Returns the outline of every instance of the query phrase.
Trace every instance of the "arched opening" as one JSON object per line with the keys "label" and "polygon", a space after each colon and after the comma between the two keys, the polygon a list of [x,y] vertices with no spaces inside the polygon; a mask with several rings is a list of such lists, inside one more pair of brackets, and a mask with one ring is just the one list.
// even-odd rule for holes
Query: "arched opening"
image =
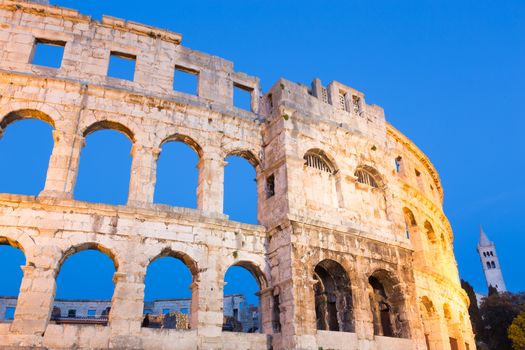
{"label": "arched opening", "polygon": [[256,166],[259,164],[255,162],[253,157],[249,158],[245,153],[234,153],[225,158],[227,163],[224,173],[224,213],[228,215],[231,220],[252,224],[258,224],[257,210],[258,200],[256,177]]}
{"label": "arched opening", "polygon": [[[130,153],[133,139],[125,127],[115,123],[97,123],[87,129],[85,133],[85,146],[82,151],[79,168],[77,182],[74,192],[74,198],[78,200],[101,203],[112,204],[124,204],[127,202],[129,186],[132,158]],[[109,127],[113,129],[106,129]]]}
{"label": "arched opening", "polygon": [[409,209],[405,207],[403,210],[405,226],[405,230],[406,238],[408,239],[412,239],[413,241],[412,237],[417,233],[417,223],[414,216],[413,212]]}
{"label": "arched opening", "polygon": [[167,250],[149,264],[145,279],[145,288],[144,305],[142,327],[166,329],[171,329],[186,330],[191,328],[192,306],[192,284],[197,272],[196,266],[193,261],[186,256],[169,250]]}
{"label": "arched opening", "polygon": [[437,237],[432,225],[431,224],[429,221],[425,221],[424,226],[428,240],[429,240],[429,242],[433,243],[433,244],[437,242]]}
{"label": "arched opening", "polygon": [[309,149],[303,157],[304,161],[304,172],[303,181],[304,197],[306,201],[305,207],[310,208],[312,212],[325,211],[328,209],[336,209],[344,205],[341,192],[341,179],[334,161],[323,151],[319,149]]}
{"label": "arched opening", "polygon": [[387,272],[383,270],[379,270],[370,276],[368,281],[369,295],[373,321],[374,335],[403,338],[409,338],[408,324],[405,312],[404,298],[398,282]]}
{"label": "arched opening", "polygon": [[383,179],[375,168],[367,165],[359,165],[354,172],[356,195],[354,200],[361,202],[359,210],[361,215],[365,217],[371,217],[379,223],[387,224],[383,221],[387,219],[387,210],[386,185]]}
{"label": "arched opening", "polygon": [[317,329],[322,330],[349,332],[354,332],[353,308],[351,288],[349,277],[343,267],[338,263],[332,260],[324,260],[315,266],[313,278],[314,280],[315,309]]}
{"label": "arched opening", "polygon": [[197,208],[197,188],[199,172],[198,168],[199,158],[199,154],[195,147],[196,143],[186,143],[181,139],[174,139],[167,142],[162,145],[162,149],[157,164],[156,180],[155,187],[154,202],[169,205],[182,207],[193,208]]}
{"label": "arched opening", "polygon": [[439,330],[441,326],[438,318],[436,314],[436,310],[433,303],[427,296],[423,296],[420,300],[419,308],[420,314],[423,324],[426,345],[428,350],[433,349],[441,348],[442,342],[441,336]]}
{"label": "arched opening", "polygon": [[2,283],[0,283],[0,323],[5,322],[12,322],[14,318],[21,283],[23,276],[22,266],[26,264],[24,252],[18,244],[0,236],[0,262],[2,265]]}
{"label": "arched opening", "polygon": [[54,302],[54,309],[51,320],[57,323],[78,324],[94,324],[107,325],[112,302],[114,287],[113,276],[118,267],[115,259],[109,250],[95,244],[87,244],[71,249],[64,255],[57,278],[56,296]]}
{"label": "arched opening", "polygon": [[2,160],[0,164],[0,193],[12,193],[28,195],[37,195],[44,189],[49,162],[54,143],[52,132],[53,128],[52,121],[43,113],[36,111],[17,111],[9,114],[3,118],[0,124],[0,156]]}
{"label": "arched opening", "polygon": [[223,300],[223,331],[251,333],[259,333],[262,331],[261,319],[260,298],[259,294],[261,287],[265,285],[264,278],[259,269],[250,263],[238,263],[227,270],[224,279],[225,282]]}

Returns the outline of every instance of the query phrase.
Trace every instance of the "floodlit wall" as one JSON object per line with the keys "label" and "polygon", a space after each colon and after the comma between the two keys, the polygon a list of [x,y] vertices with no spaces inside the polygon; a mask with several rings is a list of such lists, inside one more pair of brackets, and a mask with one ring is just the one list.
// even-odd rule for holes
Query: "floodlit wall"
{"label": "floodlit wall", "polygon": [[[182,35],[106,16],[99,22],[70,9],[31,3],[2,0],[0,6],[0,133],[11,123],[22,118],[39,118],[53,126],[54,145],[44,190],[36,197],[0,193],[0,242],[22,248],[27,260],[13,323],[0,324],[0,346],[43,346],[51,349],[82,348],[169,348],[174,343],[185,349],[319,349],[450,349],[449,337],[456,338],[460,349],[475,347],[467,311],[468,299],[460,287],[452,246],[453,234],[442,209],[443,194],[438,174],[426,156],[402,134],[386,122],[382,108],[367,104],[362,93],[335,81],[324,87],[318,79],[309,87],[280,79],[264,96],[260,91],[258,79],[235,71],[231,62],[181,46]],[[84,249],[99,249],[115,262],[115,288],[108,325],[61,325],[50,322],[58,272],[67,256]],[[122,131],[133,143],[128,205],[118,206],[81,202],[72,198],[85,136],[102,128]],[[182,259],[193,274],[190,331],[141,328],[146,268],[153,259],[167,254]],[[153,204],[157,160],[162,144],[170,139],[185,142],[199,154],[197,210]],[[262,334],[222,332],[224,274],[232,264],[248,268],[259,282]],[[229,154],[245,157],[256,169],[259,226],[233,222],[223,213],[225,159]],[[37,66],[32,61],[37,43],[64,47],[59,68]],[[133,81],[107,76],[112,55],[134,60]],[[173,91],[173,81],[176,69],[197,75],[198,83],[196,95]],[[249,111],[233,105],[233,89],[239,87],[252,94]],[[407,223],[407,208],[415,218]]]}

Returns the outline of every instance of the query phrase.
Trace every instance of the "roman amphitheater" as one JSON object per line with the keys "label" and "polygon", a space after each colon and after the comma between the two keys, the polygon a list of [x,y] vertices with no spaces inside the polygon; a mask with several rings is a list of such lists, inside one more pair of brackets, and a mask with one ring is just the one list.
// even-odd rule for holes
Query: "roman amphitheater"
{"label": "roman amphitheater", "polygon": [[[316,78],[310,87],[281,79],[263,94],[256,77],[234,71],[232,62],[183,47],[179,34],[120,19],[104,16],[99,22],[70,9],[29,2],[0,0],[0,137],[12,123],[28,118],[40,119],[52,125],[54,142],[44,189],[38,196],[0,193],[0,242],[22,249],[27,261],[12,323],[0,323],[0,346],[9,348],[76,349],[108,348],[159,349],[433,349],[476,349],[468,314],[468,298],[461,288],[452,246],[454,236],[442,209],[443,191],[439,176],[429,159],[408,139],[386,121],[382,107],[366,103],[364,94],[336,81],[325,86]],[[51,321],[57,275],[66,258],[84,249],[97,249],[112,258],[116,269],[113,279],[115,284],[107,326],[88,324],[58,324]],[[82,202],[72,198],[85,137],[102,129],[114,129],[126,135],[133,142],[128,204],[119,206]],[[158,256],[175,256],[187,265],[193,276],[189,330],[142,328],[145,271]],[[154,204],[156,162],[163,144],[172,140],[187,143],[199,156],[196,210]],[[247,267],[259,283],[261,333],[226,332],[222,330],[224,273],[232,265]],[[231,221],[223,212],[225,158],[231,154],[246,158],[256,170],[258,226]],[[32,64],[37,43],[63,47],[63,57],[58,69]],[[110,56],[124,57],[136,63],[132,82],[107,76]],[[176,71],[192,74],[199,80],[196,95],[173,90],[173,78]],[[251,109],[236,108],[232,94],[239,89],[251,95]]]}

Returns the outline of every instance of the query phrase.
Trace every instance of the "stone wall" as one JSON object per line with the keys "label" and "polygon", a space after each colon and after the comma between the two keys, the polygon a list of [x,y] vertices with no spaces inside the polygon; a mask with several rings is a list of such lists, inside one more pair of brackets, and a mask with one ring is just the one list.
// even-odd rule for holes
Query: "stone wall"
{"label": "stone wall", "polygon": [[[168,348],[176,342],[180,348],[198,349],[349,349],[450,349],[449,336],[457,339],[461,350],[475,347],[467,311],[468,299],[460,287],[452,246],[453,234],[442,209],[443,193],[438,174],[426,156],[415,145],[386,121],[381,107],[367,104],[363,93],[334,81],[325,87],[316,79],[310,87],[280,79],[265,95],[260,92],[258,79],[233,70],[232,62],[181,46],[182,35],[106,16],[99,22],[72,10],[23,2],[0,0],[0,136],[9,124],[23,118],[38,118],[53,126],[54,145],[44,190],[36,197],[0,193],[0,242],[22,248],[27,260],[13,323],[0,325],[0,346],[44,346],[52,349],[81,348]],[[116,266],[115,285],[108,325],[59,325],[50,323],[58,273],[65,258],[83,249],[97,249],[108,255]],[[80,202],[72,198],[85,136],[102,128],[122,131],[134,143],[128,204],[119,206]],[[183,260],[193,274],[190,331],[141,329],[145,274],[150,261],[167,254]],[[153,204],[157,160],[164,142],[173,140],[183,141],[195,150],[200,158],[196,210]],[[259,282],[262,334],[241,334],[222,332],[224,274],[231,265],[245,266]],[[230,221],[223,211],[224,166],[227,155],[243,156],[256,168],[259,226]],[[37,42],[64,45],[64,55],[59,69],[31,64]],[[106,76],[111,52],[136,58],[133,82]],[[176,67],[198,73],[198,90],[196,96],[173,91],[172,83]],[[251,92],[250,111],[233,106],[233,89],[239,86]]]}

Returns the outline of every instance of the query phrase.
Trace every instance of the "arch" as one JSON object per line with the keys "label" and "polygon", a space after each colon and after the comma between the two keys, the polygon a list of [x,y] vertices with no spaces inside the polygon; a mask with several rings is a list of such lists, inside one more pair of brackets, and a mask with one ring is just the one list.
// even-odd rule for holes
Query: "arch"
{"label": "arch", "polygon": [[87,250],[96,250],[104,254],[109,257],[112,261],[116,272],[118,270],[119,264],[117,256],[112,250],[101,244],[96,242],[84,242],[86,243],[81,243],[70,247],[64,251],[60,259],[57,264],[55,272],[55,277],[57,276],[64,262],[71,256],[79,252]]}
{"label": "arch", "polygon": [[0,283],[0,296],[5,297],[0,305],[0,323],[13,321],[15,317],[15,311],[18,304],[18,298],[24,274],[20,266],[27,264],[27,257],[21,245],[16,241],[0,235],[0,253],[2,268],[2,283]]}
{"label": "arch", "polygon": [[331,174],[337,174],[338,170],[332,157],[328,156],[328,154],[322,150],[317,148],[314,148],[309,150],[304,154],[303,158],[305,161],[305,166],[330,173]]}
{"label": "arch", "polygon": [[118,122],[107,120],[101,120],[103,121],[98,121],[86,127],[82,134],[85,138],[86,137],[95,132],[101,130],[114,130],[118,131],[122,133],[129,138],[132,143],[136,142],[135,138],[135,134],[126,126]]}
{"label": "arch", "polygon": [[162,148],[163,145],[170,142],[180,142],[185,144],[191,148],[198,156],[200,160],[204,154],[204,152],[202,148],[198,142],[193,138],[189,136],[184,134],[180,134],[176,133],[167,137],[160,143],[159,148]]}
{"label": "arch", "polygon": [[[115,288],[115,274],[118,270],[118,263],[114,253],[102,245],[94,242],[87,242],[70,247],[63,253],[56,270],[56,291],[55,306],[72,304],[71,308],[64,310],[64,314],[50,312],[51,320],[60,324],[66,316],[69,319],[73,318],[75,323],[81,324],[83,323],[107,325]],[[87,309],[83,307],[74,307],[78,300],[96,300],[101,304],[110,305],[106,313],[101,310]]]}
{"label": "arch", "polygon": [[[202,148],[192,139],[183,135],[177,134],[165,139],[161,144],[161,150],[157,162],[155,186],[153,199],[154,203],[164,204],[174,206],[193,208],[197,208],[198,196],[199,189],[200,163],[203,153]],[[204,178],[200,181],[206,181]]]}
{"label": "arch", "polygon": [[386,270],[377,270],[368,277],[368,288],[373,322],[374,334],[391,337],[406,338],[410,337],[406,313],[405,298],[399,281],[395,275]]}
{"label": "arch", "polygon": [[436,312],[433,302],[430,300],[428,296],[424,296],[420,299],[421,305],[420,310],[422,311],[423,319],[427,319],[431,318],[435,316]]}
{"label": "arch", "polygon": [[314,268],[313,279],[316,281],[313,288],[314,292],[316,323],[318,330],[324,330],[348,332],[353,332],[355,328],[353,316],[353,306],[350,280],[346,271],[340,264],[335,261],[326,259],[318,263]]}
{"label": "arch", "polygon": [[382,177],[377,170],[373,167],[366,165],[360,165],[355,169],[354,175],[356,178],[357,182],[376,188],[384,189],[385,183]]}
{"label": "arch", "polygon": [[450,306],[448,303],[444,303],[443,306],[443,314],[445,319],[450,321],[451,319],[452,321],[452,315],[451,311]]}
{"label": "arch", "polygon": [[[199,304],[193,289],[193,283],[198,280],[198,268],[196,262],[185,253],[173,250],[170,248],[164,248],[160,253],[149,261],[145,276],[144,303],[142,327],[186,330],[196,326],[197,320],[194,306]],[[157,287],[160,283],[161,288]]]}
{"label": "arch", "polygon": [[405,217],[405,223],[406,223],[408,227],[412,227],[417,226],[417,223],[415,217],[413,213],[409,208],[405,207],[403,209],[404,219]]}
{"label": "arch", "polygon": [[49,165],[55,141],[53,136],[54,122],[47,114],[34,110],[20,110],[6,115],[0,124],[0,151],[2,159],[0,166],[0,192],[11,193],[36,196],[44,189],[47,177]]}
{"label": "arch", "polygon": [[225,157],[223,158],[227,158],[232,156],[236,156],[244,158],[246,160],[257,170],[261,163],[257,156],[250,150],[242,149],[235,149],[227,152]]}
{"label": "arch", "polygon": [[[225,285],[223,299],[223,331],[228,331],[248,333],[261,332],[262,328],[262,322],[260,294],[261,290],[266,288],[267,284],[266,278],[258,266],[252,262],[248,261],[239,261],[232,265],[225,271],[224,278]],[[249,274],[255,283],[250,284]]]}
{"label": "arch", "polygon": [[255,158],[247,158],[247,154],[237,153],[230,153],[226,159],[226,165],[224,169],[224,191],[223,212],[229,216],[231,220],[253,224],[258,224],[258,213],[259,187],[257,181],[260,180],[257,176],[257,167],[255,162]]}
{"label": "arch", "polygon": [[437,241],[437,237],[432,225],[427,219],[424,224],[424,226],[428,240],[432,243],[436,243]]}
{"label": "arch", "polygon": [[28,119],[37,119],[45,122],[52,126],[53,130],[56,128],[55,121],[47,114],[39,110],[35,109],[21,109],[10,112],[3,117],[0,122],[0,129],[5,129],[9,125],[19,120]]}
{"label": "arch", "polygon": [[133,160],[133,136],[127,128],[117,123],[97,122],[90,127],[83,133],[87,136],[80,158],[76,183],[73,194],[74,199],[90,202],[111,204],[115,205],[127,203],[129,195]]}

